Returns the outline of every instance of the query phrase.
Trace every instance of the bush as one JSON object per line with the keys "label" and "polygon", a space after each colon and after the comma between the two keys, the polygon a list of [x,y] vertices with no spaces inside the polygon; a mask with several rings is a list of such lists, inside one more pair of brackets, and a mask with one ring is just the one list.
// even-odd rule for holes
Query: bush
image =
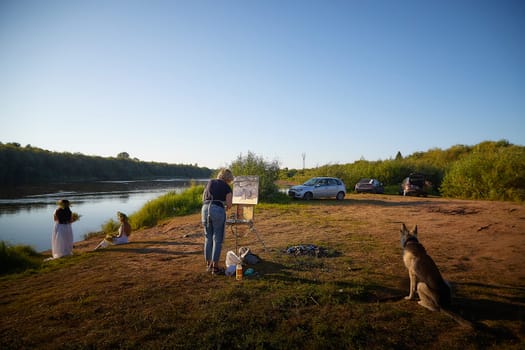
{"label": "bush", "polygon": [[278,204],[290,204],[293,200],[286,194],[278,191],[273,193],[266,197],[265,201],[269,203]]}
{"label": "bush", "polygon": [[265,161],[262,157],[258,156],[251,152],[248,152],[247,156],[239,155],[237,159],[230,166],[230,170],[233,172],[234,176],[249,175],[254,175],[259,176],[259,199],[262,201],[269,201],[278,192],[278,188],[275,182],[278,180],[280,171],[278,161],[269,162]]}
{"label": "bush", "polygon": [[490,148],[488,146],[497,146],[493,144],[483,144],[478,146],[478,150],[466,156],[453,164],[445,176],[441,188],[441,193],[445,196],[450,197],[470,199],[525,201],[525,148],[514,146],[502,146]]}
{"label": "bush", "polygon": [[42,261],[42,256],[33,249],[31,246],[21,245],[12,246],[3,241],[0,241],[0,274],[14,273],[23,271],[29,268],[35,268],[40,266]]}
{"label": "bush", "polygon": [[179,194],[172,192],[166,194],[148,202],[137,212],[130,215],[130,223],[133,229],[138,229],[144,227],[151,227],[155,225],[160,221],[175,216],[182,216],[195,213],[199,211],[202,205],[202,194],[204,190],[204,186],[192,186],[191,188]]}
{"label": "bush", "polygon": [[403,179],[411,173],[415,172],[424,174],[427,180],[432,183],[431,194],[457,198],[474,199],[503,200],[521,202],[525,200],[525,147],[511,144],[505,140],[498,141],[485,141],[473,146],[456,145],[446,150],[432,149],[426,152],[417,152],[405,158],[399,154],[395,158],[382,161],[368,161],[363,159],[350,164],[338,165],[331,164],[311,169],[306,169],[297,172],[287,171],[281,174],[282,179],[296,183],[302,183],[309,178],[317,176],[332,176],[339,177],[346,183],[348,193],[352,191],[354,184],[361,178],[376,178],[384,184],[386,193],[394,193]]}

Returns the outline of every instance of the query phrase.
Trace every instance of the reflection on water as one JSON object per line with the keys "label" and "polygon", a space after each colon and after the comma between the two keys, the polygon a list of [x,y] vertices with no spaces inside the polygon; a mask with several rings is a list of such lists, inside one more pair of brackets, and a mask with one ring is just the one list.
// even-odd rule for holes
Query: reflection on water
{"label": "reflection on water", "polygon": [[77,222],[73,223],[74,241],[82,240],[85,234],[100,230],[102,224],[111,219],[116,220],[116,212],[119,211],[130,214],[138,210],[148,201],[171,191],[179,193],[190,187],[192,183],[203,184],[208,180],[178,180],[102,182],[81,184],[62,184],[46,186],[36,186],[20,188],[0,189],[0,239],[11,244],[24,244],[32,246],[38,251],[50,249],[51,233],[54,225],[53,214],[58,199],[67,198],[72,204],[71,210],[80,214],[82,218]]}

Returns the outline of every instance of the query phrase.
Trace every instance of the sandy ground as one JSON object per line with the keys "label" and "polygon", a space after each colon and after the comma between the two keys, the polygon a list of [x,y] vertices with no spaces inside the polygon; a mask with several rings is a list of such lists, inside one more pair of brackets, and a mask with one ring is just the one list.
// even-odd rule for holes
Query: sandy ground
{"label": "sandy ground", "polygon": [[[486,283],[508,284],[514,286],[525,286],[525,206],[517,204],[500,202],[454,200],[433,198],[369,195],[352,195],[341,205],[337,202],[312,202],[313,206],[304,206],[277,217],[271,209],[255,210],[255,234],[242,225],[236,227],[237,237],[237,246],[245,245],[262,254],[264,246],[273,251],[279,251],[290,245],[315,242],[344,240],[349,235],[368,236],[401,253],[399,242],[399,230],[403,222],[410,228],[417,224],[420,240],[447,278],[458,282],[471,280]],[[135,250],[140,253],[134,259],[138,268],[143,269],[143,257],[156,256],[160,263],[167,260],[177,260],[179,270],[188,272],[202,270],[202,248],[203,238],[199,215],[191,215],[168,221],[155,227],[133,233],[131,245],[111,248],[111,252]],[[223,257],[227,250],[235,250],[236,243],[233,228],[227,227],[226,239],[223,248]],[[97,244],[95,240],[76,242],[75,252],[89,252]],[[403,263],[399,260],[393,263],[398,267]],[[304,215],[315,220],[304,221]]]}

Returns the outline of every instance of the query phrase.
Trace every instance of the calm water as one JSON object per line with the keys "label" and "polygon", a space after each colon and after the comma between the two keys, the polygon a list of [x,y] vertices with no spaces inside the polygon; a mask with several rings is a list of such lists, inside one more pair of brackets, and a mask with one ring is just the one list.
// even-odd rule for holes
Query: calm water
{"label": "calm water", "polygon": [[[110,219],[116,220],[116,212],[120,211],[129,215],[141,208],[146,202],[171,191],[179,193],[192,186],[190,180],[178,180],[111,182],[102,182],[83,184],[69,184],[51,185],[43,187],[28,187],[0,189],[0,239],[11,244],[19,244],[30,245],[38,251],[48,250],[51,246],[51,234],[53,227],[53,213],[56,208],[56,200],[63,198],[68,199],[72,204],[71,210],[80,214],[82,218],[73,224],[74,240],[81,241],[86,233],[99,231],[102,225]],[[207,180],[192,180],[198,184],[205,184]]]}

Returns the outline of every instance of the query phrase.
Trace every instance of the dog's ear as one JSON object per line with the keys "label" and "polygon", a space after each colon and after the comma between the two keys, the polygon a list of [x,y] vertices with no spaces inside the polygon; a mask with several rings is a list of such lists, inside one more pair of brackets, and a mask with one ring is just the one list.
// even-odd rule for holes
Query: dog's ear
{"label": "dog's ear", "polygon": [[418,231],[417,225],[415,225],[412,231],[412,233],[415,237],[416,235],[417,237]]}
{"label": "dog's ear", "polygon": [[404,233],[405,235],[407,231],[408,231],[404,223],[402,223],[402,227],[400,231],[400,232],[403,236]]}

